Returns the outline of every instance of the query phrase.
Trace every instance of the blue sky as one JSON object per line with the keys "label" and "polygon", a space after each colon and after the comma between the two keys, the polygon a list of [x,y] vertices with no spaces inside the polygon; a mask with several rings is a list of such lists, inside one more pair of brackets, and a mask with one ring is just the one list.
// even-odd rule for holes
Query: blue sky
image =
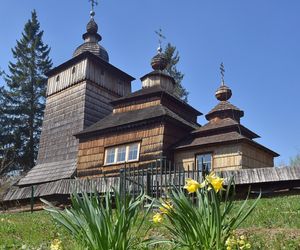
{"label": "blue sky", "polygon": [[[111,63],[138,79],[151,70],[150,61],[157,49],[157,38],[153,32],[161,27],[168,41],[178,48],[181,58],[178,68],[185,74],[183,83],[189,92],[189,103],[205,114],[218,103],[213,94],[220,84],[219,64],[223,61],[226,69],[225,82],[233,91],[232,103],[245,111],[245,115],[241,123],[261,136],[257,141],[282,155],[276,159],[276,164],[289,163],[289,158],[300,152],[300,102],[299,98],[300,88],[300,0],[263,0],[242,1],[238,0],[215,1],[193,0],[186,1],[172,0],[127,0],[102,0],[96,8],[96,20],[103,39],[101,43],[108,51]],[[16,40],[20,38],[25,23],[30,17],[30,11],[36,8],[41,27],[44,31],[44,40],[52,48],[51,57],[55,66],[71,58],[73,51],[82,41],[82,36],[89,18],[90,5],[87,0],[53,0],[49,1],[33,0],[10,0],[1,2],[0,15],[0,68],[7,70],[8,61],[12,60],[11,48],[15,46]],[[140,80],[136,80],[133,85],[134,90],[141,88]],[[204,124],[206,120],[203,116],[199,118],[199,124]]]}

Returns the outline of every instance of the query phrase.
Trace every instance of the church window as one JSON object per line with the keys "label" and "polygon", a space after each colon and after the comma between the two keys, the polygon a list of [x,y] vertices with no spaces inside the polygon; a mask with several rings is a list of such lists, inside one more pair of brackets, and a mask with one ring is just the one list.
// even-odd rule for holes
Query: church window
{"label": "church window", "polygon": [[[196,162],[198,171],[201,172],[204,170],[207,174],[208,173],[212,170],[212,154],[210,153],[206,153],[204,154],[200,154],[196,155]],[[203,163],[203,167],[202,165]]]}
{"label": "church window", "polygon": [[120,163],[136,161],[140,158],[139,157],[140,143],[130,143],[132,144],[119,145],[119,146],[107,148],[105,151],[105,165]]}
{"label": "church window", "polygon": [[57,83],[60,79],[60,76],[58,75],[57,74],[56,81]]}
{"label": "church window", "polygon": [[72,68],[72,74],[74,74],[76,69],[75,66]]}
{"label": "church window", "polygon": [[128,161],[133,161],[138,159],[139,144],[137,143],[133,144],[132,143],[129,147],[128,154]]}
{"label": "church window", "polygon": [[117,156],[117,162],[124,162],[126,158],[126,146],[121,146],[123,147],[118,147],[117,149],[118,153]]}
{"label": "church window", "polygon": [[111,149],[107,149],[106,152],[106,164],[110,164],[115,162],[115,148],[109,148]]}

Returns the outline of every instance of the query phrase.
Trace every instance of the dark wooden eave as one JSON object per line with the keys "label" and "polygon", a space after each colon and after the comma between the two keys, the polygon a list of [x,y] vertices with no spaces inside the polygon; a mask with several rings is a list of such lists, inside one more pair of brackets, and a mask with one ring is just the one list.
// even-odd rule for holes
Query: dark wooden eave
{"label": "dark wooden eave", "polygon": [[100,65],[105,69],[110,71],[119,76],[129,81],[132,81],[136,79],[133,77],[121,70],[109,63],[99,57],[88,51],[87,51],[80,54],[52,69],[46,73],[46,77],[50,77],[64,70],[81,61],[86,58],[87,58]]}

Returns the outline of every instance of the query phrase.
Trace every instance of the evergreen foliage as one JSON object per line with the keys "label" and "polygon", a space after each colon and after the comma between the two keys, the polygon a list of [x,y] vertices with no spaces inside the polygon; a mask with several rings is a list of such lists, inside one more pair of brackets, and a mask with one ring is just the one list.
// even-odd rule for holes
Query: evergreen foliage
{"label": "evergreen foliage", "polygon": [[22,37],[17,44],[12,50],[14,62],[9,62],[9,72],[5,77],[6,86],[0,89],[0,121],[2,125],[0,129],[1,140],[0,149],[0,160],[13,161],[12,167],[26,171],[34,166],[36,157],[45,103],[46,77],[45,74],[52,67],[52,63],[49,57],[50,48],[42,42],[43,33],[40,29],[40,25],[35,9],[31,14],[31,18],[25,25]]}
{"label": "evergreen foliage", "polygon": [[186,102],[188,101],[188,96],[189,92],[182,86],[182,82],[184,75],[178,70],[176,66],[180,59],[179,52],[175,49],[177,48],[169,43],[168,43],[166,47],[165,48],[164,53],[168,62],[168,64],[166,70],[171,76],[175,79],[176,85],[175,93],[177,94],[179,98]]}

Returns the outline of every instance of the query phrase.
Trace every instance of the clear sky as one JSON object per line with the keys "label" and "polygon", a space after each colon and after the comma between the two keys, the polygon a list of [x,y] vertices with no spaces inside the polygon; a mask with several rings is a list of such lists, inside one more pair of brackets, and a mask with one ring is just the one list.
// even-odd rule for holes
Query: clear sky
{"label": "clear sky", "polygon": [[[245,115],[241,123],[261,136],[258,142],[281,154],[276,160],[276,164],[289,163],[289,158],[300,152],[300,21],[300,0],[253,0],[249,1],[231,0],[222,1],[186,0],[100,0],[100,4],[96,8],[96,21],[103,39],[101,43],[108,51],[111,63],[138,79],[151,70],[150,63],[151,57],[155,55],[157,46],[157,38],[154,31],[161,27],[168,41],[178,48],[181,58],[178,67],[185,75],[183,83],[189,92],[189,103],[205,114],[218,103],[213,94],[220,84],[219,63],[224,62],[226,71],[225,82],[233,91],[232,103],[245,111]],[[7,0],[0,3],[0,68],[7,70],[8,61],[12,60],[11,48],[15,46],[16,40],[20,38],[25,23],[30,17],[30,11],[36,8],[41,27],[44,31],[44,41],[51,46],[51,57],[55,67],[70,58],[75,48],[82,43],[82,36],[89,18],[90,5],[87,0],[53,0],[49,1],[33,0]],[[140,80],[136,80],[133,85],[134,90],[141,88]],[[203,125],[206,121],[203,115],[198,121]]]}

